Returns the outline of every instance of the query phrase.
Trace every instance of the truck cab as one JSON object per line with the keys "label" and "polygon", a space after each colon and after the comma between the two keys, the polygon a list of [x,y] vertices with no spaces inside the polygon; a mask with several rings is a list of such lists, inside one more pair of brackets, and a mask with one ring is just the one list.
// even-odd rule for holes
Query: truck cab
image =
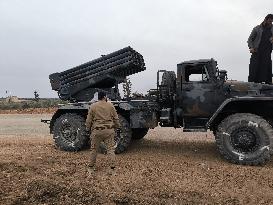
{"label": "truck cab", "polygon": [[188,61],[178,64],[177,69],[177,83],[176,81],[177,88],[176,107],[182,111],[179,113],[178,118],[181,124],[183,118],[183,123],[184,131],[191,130],[205,130],[205,126],[207,122],[220,105],[225,99],[225,94],[222,88],[223,78],[219,78],[219,73],[217,67],[217,62],[213,59],[206,59],[208,60]]}
{"label": "truck cab", "polygon": [[[166,92],[168,89],[169,95],[160,94],[160,98],[168,96],[171,102],[169,108],[165,108],[162,104],[163,109],[167,109],[171,110],[168,121],[171,122],[170,126],[183,127],[185,131],[206,131],[206,124],[209,119],[225,99],[225,93],[222,87],[223,83],[226,78],[226,75],[224,71],[219,72],[217,68],[217,62],[213,59],[204,59],[202,60],[186,61],[177,65],[177,77],[173,78],[173,71],[158,71],[163,72],[161,85],[159,85],[159,93]],[[175,86],[166,85],[171,83],[173,79]],[[162,122],[163,126],[167,126],[168,123]],[[167,101],[162,99],[159,101],[164,103]],[[160,119],[166,119],[166,115]]]}

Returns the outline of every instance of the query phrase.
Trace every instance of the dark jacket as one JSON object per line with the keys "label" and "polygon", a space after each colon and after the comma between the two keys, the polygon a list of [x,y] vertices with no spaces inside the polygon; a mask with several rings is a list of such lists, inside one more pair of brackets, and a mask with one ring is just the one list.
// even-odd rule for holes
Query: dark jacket
{"label": "dark jacket", "polygon": [[[249,49],[251,48],[258,49],[259,45],[260,44],[263,31],[263,26],[261,25],[257,25],[259,26],[254,27],[249,37],[247,42],[248,44]],[[273,36],[273,25],[271,28],[272,38]],[[272,48],[273,50],[273,45]]]}

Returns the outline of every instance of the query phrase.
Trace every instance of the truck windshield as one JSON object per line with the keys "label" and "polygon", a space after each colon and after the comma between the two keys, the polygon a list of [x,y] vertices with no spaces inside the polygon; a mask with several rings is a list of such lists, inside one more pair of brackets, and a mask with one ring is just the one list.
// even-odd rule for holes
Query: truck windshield
{"label": "truck windshield", "polygon": [[198,66],[190,66],[186,68],[186,74],[185,76],[186,82],[198,82],[209,81],[209,75],[207,67],[204,65],[200,65]]}

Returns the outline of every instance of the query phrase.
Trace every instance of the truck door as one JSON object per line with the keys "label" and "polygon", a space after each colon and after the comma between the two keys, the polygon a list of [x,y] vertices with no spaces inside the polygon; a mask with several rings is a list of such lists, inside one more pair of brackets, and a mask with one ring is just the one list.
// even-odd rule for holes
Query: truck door
{"label": "truck door", "polygon": [[199,118],[206,118],[210,117],[219,106],[218,99],[218,95],[216,83],[211,79],[210,79],[207,67],[204,65],[197,65],[185,67],[185,72],[184,76],[181,81],[182,85],[181,86],[180,101],[180,105],[183,110],[183,116],[187,118],[187,117],[194,118],[198,117]]}

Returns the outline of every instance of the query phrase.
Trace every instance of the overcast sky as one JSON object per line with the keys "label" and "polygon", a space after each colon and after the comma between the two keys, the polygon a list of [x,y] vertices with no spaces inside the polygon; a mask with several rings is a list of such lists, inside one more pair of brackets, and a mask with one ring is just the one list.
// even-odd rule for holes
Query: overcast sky
{"label": "overcast sky", "polygon": [[267,13],[273,13],[273,0],[249,0],[152,0],[40,0],[0,0],[0,97],[5,97],[6,90],[19,97],[33,97],[33,91],[37,90],[41,97],[57,97],[56,92],[51,90],[48,75],[55,72],[60,72],[127,46],[131,46],[144,56],[147,70],[129,77],[133,84],[133,91],[144,92],[156,86],[156,73],[158,69],[176,70],[176,65],[185,60],[208,58],[214,57],[218,62],[219,68],[227,70],[229,79],[234,79],[246,81],[248,76],[249,54],[246,41],[253,27],[261,23]]}

